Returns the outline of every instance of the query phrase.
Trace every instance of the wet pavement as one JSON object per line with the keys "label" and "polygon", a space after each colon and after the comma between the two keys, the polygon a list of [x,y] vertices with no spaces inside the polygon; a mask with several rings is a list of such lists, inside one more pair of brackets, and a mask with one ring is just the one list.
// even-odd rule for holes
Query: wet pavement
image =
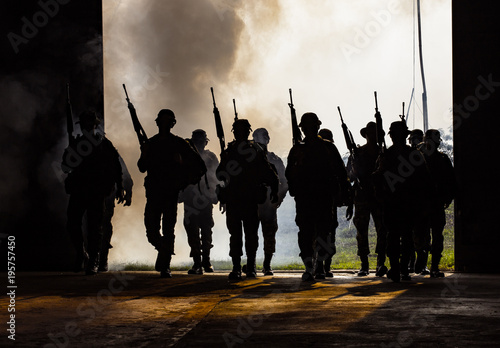
{"label": "wet pavement", "polygon": [[[111,272],[90,276],[72,273],[17,273],[16,288],[7,288],[7,292],[14,290],[14,303],[8,295],[1,298],[3,330],[0,346],[39,347],[301,347],[500,347],[500,275],[447,273],[445,278],[438,279],[416,276],[410,281],[398,283],[371,275],[362,278],[347,272],[336,272],[332,278],[309,283],[301,282],[301,272],[285,271],[274,275],[239,281],[228,281],[226,272],[201,275],[189,275],[184,272],[173,272],[172,279],[160,279],[158,272]],[[8,330],[12,324],[15,329],[15,337]],[[13,325],[10,314],[15,314]]]}

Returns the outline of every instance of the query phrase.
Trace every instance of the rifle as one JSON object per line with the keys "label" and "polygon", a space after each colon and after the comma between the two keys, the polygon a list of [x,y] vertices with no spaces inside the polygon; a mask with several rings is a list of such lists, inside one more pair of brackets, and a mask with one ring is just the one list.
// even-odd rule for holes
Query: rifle
{"label": "rifle", "polygon": [[289,91],[290,97],[290,103],[288,103],[289,108],[290,106],[291,115],[292,133],[292,137],[293,145],[295,145],[301,142],[302,140],[302,135],[297,123],[297,121],[296,112],[293,104],[292,95],[292,90],[290,87]]}
{"label": "rifle", "polygon": [[75,138],[73,136],[74,127],[73,120],[72,106],[71,105],[70,98],[69,83],[67,83],[67,100],[66,109],[67,127],[68,139],[70,144],[74,143]]}
{"label": "rifle", "polygon": [[402,104],[402,115],[399,115],[400,119],[406,123],[405,117],[404,110],[405,103],[403,101]]}
{"label": "rifle", "polygon": [[354,157],[355,153],[356,147],[352,134],[345,123],[342,117],[341,111],[339,105],[337,108],[339,113],[342,125],[343,132],[347,147],[352,157]]}
{"label": "rifle", "polygon": [[385,144],[384,134],[381,115],[378,109],[377,94],[376,90],[375,92],[374,90],[375,104],[375,111],[376,127],[376,131],[377,143],[382,153],[383,152],[384,152],[386,148],[386,142]]}
{"label": "rifle", "polygon": [[146,143],[147,143],[148,139],[148,138],[142,126],[139,121],[135,108],[129,99],[125,84],[123,84],[124,92],[125,90],[126,99],[130,113],[134,129],[137,135],[139,142],[141,146]]}
{"label": "rifle", "polygon": [[[214,94],[213,87],[210,87],[211,91],[213,103],[213,112],[215,121],[217,137],[219,138],[220,145],[221,149],[221,153],[224,151],[225,147],[225,140],[223,128],[219,111],[216,105]],[[233,101],[234,103],[234,98]]]}
{"label": "rifle", "polygon": [[237,121],[238,119],[238,114],[236,108],[235,99],[233,99],[234,113],[235,114],[234,121]]}

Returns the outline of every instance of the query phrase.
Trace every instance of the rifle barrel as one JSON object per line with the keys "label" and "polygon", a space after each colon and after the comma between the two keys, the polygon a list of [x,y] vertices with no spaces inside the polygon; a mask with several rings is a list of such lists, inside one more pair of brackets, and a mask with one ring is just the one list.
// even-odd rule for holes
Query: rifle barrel
{"label": "rifle barrel", "polygon": [[123,87],[126,95],[126,101],[129,102],[129,99],[125,84],[122,84]]}

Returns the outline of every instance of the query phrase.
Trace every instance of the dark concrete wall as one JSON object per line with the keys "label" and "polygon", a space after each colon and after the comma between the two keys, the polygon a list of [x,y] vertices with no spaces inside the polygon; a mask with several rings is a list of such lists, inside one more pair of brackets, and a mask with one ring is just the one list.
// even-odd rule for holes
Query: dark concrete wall
{"label": "dark concrete wall", "polygon": [[76,117],[88,105],[103,113],[102,5],[100,0],[28,0],[22,1],[11,1],[3,5],[0,17],[2,64],[0,68],[0,93],[2,113],[0,145],[2,150],[0,156],[2,171],[0,178],[1,199],[0,220],[0,248],[4,251],[6,244],[6,235],[16,235],[17,270],[68,269],[74,251],[65,232],[67,198],[62,181],[64,177],[59,169],[63,150],[67,143],[65,128],[66,83],[70,82],[73,110]]}
{"label": "dark concrete wall", "polygon": [[453,38],[453,85],[454,117],[454,160],[459,189],[455,204],[455,257],[456,269],[460,271],[500,271],[500,265],[498,249],[500,247],[499,206],[500,191],[499,186],[499,155],[497,143],[500,126],[500,26],[498,25],[500,4],[497,0],[486,0],[476,1],[454,0],[452,4]]}

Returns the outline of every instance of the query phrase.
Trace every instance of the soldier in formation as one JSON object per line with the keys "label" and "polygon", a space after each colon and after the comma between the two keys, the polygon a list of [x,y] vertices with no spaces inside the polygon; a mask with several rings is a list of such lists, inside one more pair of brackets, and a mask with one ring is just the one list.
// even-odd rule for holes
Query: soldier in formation
{"label": "soldier in formation", "polygon": [[235,140],[228,145],[221,155],[221,162],[216,172],[218,179],[224,183],[224,187],[219,192],[219,200],[226,206],[226,222],[230,237],[230,256],[232,260],[233,268],[229,275],[230,280],[241,280],[241,258],[243,254],[243,232],[244,232],[246,256],[247,256],[246,275],[250,279],[256,277],[256,267],[255,260],[258,247],[258,228],[259,224],[258,205],[265,202],[268,193],[267,186],[271,188],[270,197],[272,203],[278,203],[278,176],[268,160],[264,151],[258,143],[248,140],[251,129],[250,123],[245,119],[238,119],[233,124],[233,132]]}
{"label": "soldier in formation", "polygon": [[456,183],[453,165],[447,155],[438,150],[441,140],[439,131],[435,129],[428,129],[425,133],[423,145],[420,149],[424,156],[426,165],[430,175],[430,185],[432,189],[426,206],[426,210],[421,219],[419,219],[415,230],[418,237],[417,254],[417,260],[415,266],[415,272],[421,271],[426,268],[428,252],[432,254],[430,274],[431,277],[443,277],[444,275],[439,269],[439,265],[442,255],[444,238],[443,237],[443,231],[446,223],[445,210],[451,203],[455,196],[456,190]]}
{"label": "soldier in formation", "polygon": [[176,123],[175,113],[169,109],[161,109],[155,121],[159,130],[158,134],[154,136],[141,146],[141,156],[137,163],[141,173],[148,172],[144,182],[147,200],[145,210],[144,219],[148,241],[157,249],[158,253],[155,265],[155,269],[160,272],[160,278],[171,278],[170,264],[174,249],[175,236],[174,232],[177,215],[178,193],[190,184],[197,183],[206,172],[206,168],[203,160],[194,148],[185,140],[171,133],[172,129]]}
{"label": "soldier in formation", "polygon": [[383,220],[383,211],[381,206],[375,197],[375,193],[372,178],[372,174],[375,170],[378,157],[380,153],[380,149],[377,143],[376,122],[369,122],[360,132],[361,136],[366,139],[366,144],[356,149],[355,153],[349,157],[347,168],[351,181],[353,182],[355,211],[353,221],[357,231],[356,237],[358,249],[357,253],[361,260],[361,267],[358,272],[358,276],[367,276],[369,273],[369,267],[368,256],[370,252],[368,236],[368,231],[370,219],[370,214],[373,219],[377,236],[376,248],[377,258],[376,275],[380,277],[384,276],[387,272],[387,267],[385,266],[386,252],[386,242],[387,232]]}
{"label": "soldier in formation", "polygon": [[253,140],[261,146],[269,162],[273,167],[279,178],[278,197],[278,202],[271,202],[270,194],[272,189],[268,188],[268,194],[264,203],[258,204],[258,215],[261,226],[264,243],[264,259],[262,272],[266,275],[273,275],[271,264],[271,261],[276,249],[276,234],[278,230],[277,210],[285,198],[288,188],[287,181],[285,175],[285,167],[282,160],[273,152],[268,151],[268,145],[270,141],[270,137],[268,131],[264,128],[258,128],[253,133]]}
{"label": "soldier in formation", "polygon": [[[124,201],[122,179],[122,173],[118,153],[110,141],[102,135],[95,132],[96,128],[100,121],[95,112],[91,111],[84,111],[79,118],[80,126],[83,134],[77,137],[64,152],[63,157],[62,168],[68,175],[65,181],[65,189],[70,196],[67,211],[67,229],[71,240],[76,250],[76,257],[74,270],[78,272],[85,270],[86,275],[95,275],[98,271],[99,261],[102,239],[102,229],[105,199],[116,188],[115,196],[120,204]],[[82,224],[85,212],[87,216],[87,245],[85,245]]]}
{"label": "soldier in formation", "polygon": [[214,225],[213,214],[213,205],[218,202],[217,196],[215,190],[218,183],[215,172],[219,164],[217,157],[214,153],[205,148],[209,140],[205,131],[201,129],[197,129],[192,132],[192,136],[190,140],[203,160],[207,169],[205,176],[198,183],[190,185],[181,192],[179,201],[184,203],[184,218],[183,222],[187,235],[189,245],[191,249],[190,255],[193,259],[193,265],[187,274],[203,274],[203,271],[210,273],[215,271],[214,270],[210,260],[210,251],[212,247],[212,229]]}
{"label": "soldier in formation", "polygon": [[310,112],[302,115],[299,126],[305,136],[303,143],[298,143],[292,147],[288,156],[286,171],[286,176],[288,180],[290,194],[295,198],[296,206],[296,223],[299,228],[298,239],[300,254],[306,269],[302,276],[303,281],[311,281],[315,279],[325,279],[324,262],[334,251],[331,235],[333,227],[333,210],[336,205],[336,201],[341,202],[343,194],[349,191],[349,184],[345,167],[339,152],[333,143],[322,139],[318,134],[321,123],[316,114]]}
{"label": "soldier in formation", "polygon": [[395,282],[411,279],[408,268],[411,253],[413,249],[412,231],[416,224],[417,217],[421,215],[429,197],[428,192],[430,188],[430,177],[426,167],[423,155],[406,144],[406,139],[409,134],[405,121],[391,122],[389,133],[393,143],[379,158],[377,168],[373,175],[377,198],[383,202],[384,212],[384,222],[387,229],[387,253],[390,263],[390,267],[387,276]]}

